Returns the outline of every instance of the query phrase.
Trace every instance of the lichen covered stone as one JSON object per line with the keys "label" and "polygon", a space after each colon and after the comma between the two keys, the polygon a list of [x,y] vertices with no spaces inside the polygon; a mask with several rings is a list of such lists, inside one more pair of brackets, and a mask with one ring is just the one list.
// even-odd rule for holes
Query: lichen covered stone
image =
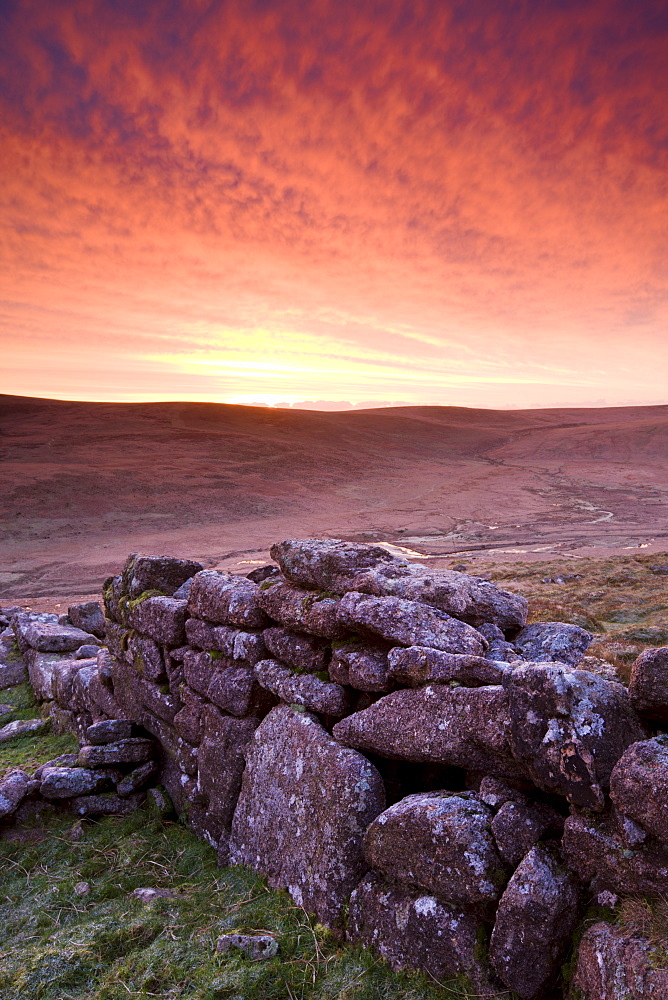
{"label": "lichen covered stone", "polygon": [[342,925],[344,904],[368,868],[361,852],[362,839],[367,826],[386,805],[382,778],[374,766],[359,754],[337,743],[311,715],[279,705],[261,722],[247,750],[242,788],[233,821],[229,852],[230,862],[247,865],[267,875],[271,886],[287,888],[295,901],[325,924],[337,928]]}

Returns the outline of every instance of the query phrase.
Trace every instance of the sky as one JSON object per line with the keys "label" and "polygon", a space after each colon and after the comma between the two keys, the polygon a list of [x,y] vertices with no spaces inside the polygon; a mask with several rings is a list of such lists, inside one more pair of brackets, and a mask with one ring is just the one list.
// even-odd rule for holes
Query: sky
{"label": "sky", "polygon": [[656,0],[225,0],[3,0],[0,4],[0,343],[3,392],[53,398],[122,401],[172,399],[325,407],[422,404],[510,407],[668,403],[668,2]]}

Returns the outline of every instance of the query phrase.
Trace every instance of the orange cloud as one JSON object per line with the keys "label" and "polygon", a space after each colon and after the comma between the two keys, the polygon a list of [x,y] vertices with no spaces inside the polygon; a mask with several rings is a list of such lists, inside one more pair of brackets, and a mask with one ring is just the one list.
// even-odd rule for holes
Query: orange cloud
{"label": "orange cloud", "polygon": [[[355,2],[169,2],[150,4],[89,0],[57,5],[21,0],[5,4],[0,27],[3,271],[0,319],[11,390],[63,396],[91,388],[91,398],[174,397],[227,398],[261,391],[271,397],[487,402],[659,401],[665,397],[668,113],[662,93],[668,20],[660,3],[482,0]],[[262,378],[253,363],[270,363]]]}

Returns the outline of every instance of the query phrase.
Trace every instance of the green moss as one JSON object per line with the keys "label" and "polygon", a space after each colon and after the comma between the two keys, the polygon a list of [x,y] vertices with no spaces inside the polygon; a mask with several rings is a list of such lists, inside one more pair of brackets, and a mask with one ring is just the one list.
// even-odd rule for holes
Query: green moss
{"label": "green moss", "polygon": [[17,662],[23,659],[15,639],[11,639],[10,648],[4,653],[4,662],[7,663]]}
{"label": "green moss", "polygon": [[143,592],[136,598],[131,598],[125,594],[119,598],[118,605],[120,616],[124,624],[129,624],[130,615],[133,610],[145,601],[152,597],[161,596],[166,596],[164,592],[156,589],[151,589]]}
{"label": "green moss", "polygon": [[66,753],[73,753],[78,751],[79,743],[72,734],[56,735],[49,733],[36,736],[27,735],[0,745],[0,775],[13,768],[21,768],[31,774],[39,765]]}
{"label": "green moss", "polygon": [[221,651],[217,650],[207,650],[208,655],[212,661],[216,661],[224,659],[225,655]]}

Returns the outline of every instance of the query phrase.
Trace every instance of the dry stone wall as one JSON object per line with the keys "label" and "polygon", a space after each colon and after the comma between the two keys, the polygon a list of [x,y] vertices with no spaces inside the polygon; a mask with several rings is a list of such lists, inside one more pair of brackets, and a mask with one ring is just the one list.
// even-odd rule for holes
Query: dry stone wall
{"label": "dry stone wall", "polygon": [[[221,863],[251,865],[336,932],[375,949],[395,968],[418,966],[440,979],[465,975],[477,993],[539,998],[558,988],[585,1000],[619,1000],[660,993],[667,973],[651,967],[648,941],[627,939],[614,923],[614,906],[626,895],[665,896],[668,892],[668,739],[660,729],[668,716],[668,648],[646,652],[635,663],[630,688],[580,667],[592,636],[577,626],[555,622],[527,624],[527,602],[483,579],[452,571],[432,571],[397,558],[381,547],[334,540],[286,540],[270,550],[275,564],[241,577],[205,569],[194,561],[131,554],[120,573],[104,584],[104,606],[74,605],[66,620],[10,609],[11,630],[38,698],[48,705],[54,727],[75,731],[84,745],[74,761],[56,763],[32,778],[31,795],[56,795],[73,804],[83,799],[138,803],[150,784],[160,783],[192,830],[215,846]],[[593,964],[603,947],[613,963],[631,954],[649,993],[614,991],[623,978],[599,974]],[[587,930],[575,958],[570,986],[558,978],[584,913],[592,903],[609,908],[608,919]],[[95,734],[130,726],[113,753]]]}

